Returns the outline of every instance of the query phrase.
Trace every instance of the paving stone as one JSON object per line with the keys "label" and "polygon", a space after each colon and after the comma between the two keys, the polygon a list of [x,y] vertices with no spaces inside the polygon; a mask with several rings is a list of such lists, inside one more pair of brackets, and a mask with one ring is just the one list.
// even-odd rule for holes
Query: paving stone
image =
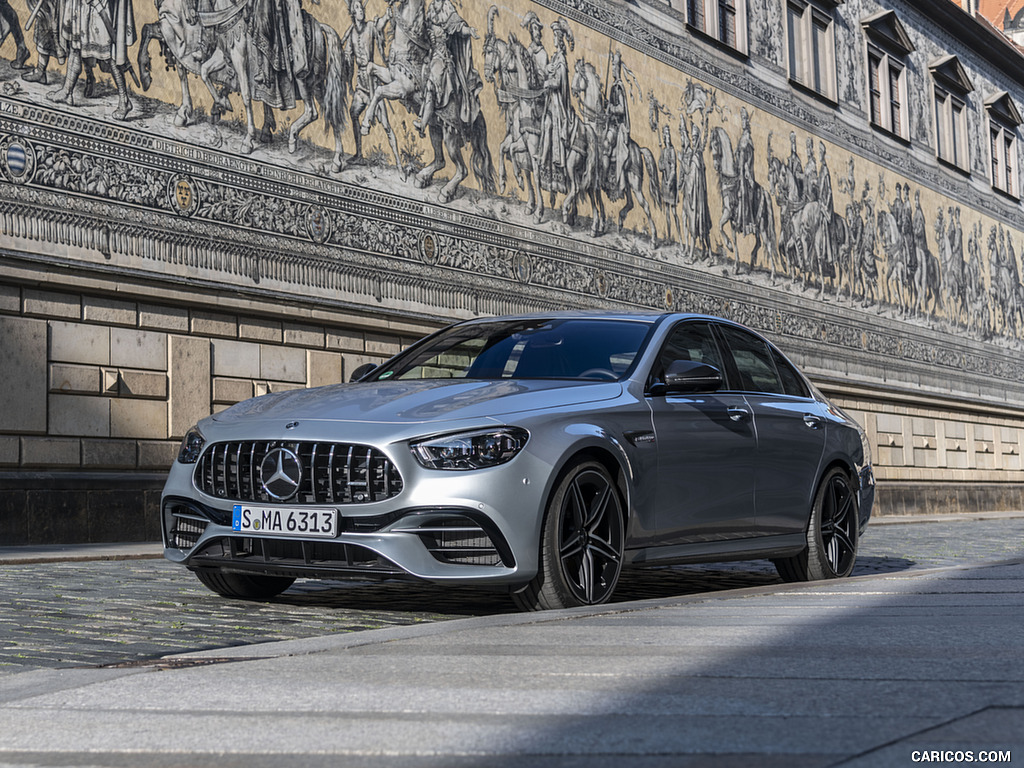
{"label": "paving stone", "polygon": [[[509,597],[465,588],[444,588],[412,582],[354,582],[302,579],[278,598],[263,602],[227,600],[209,592],[188,570],[161,559],[4,565],[0,592],[0,676],[32,669],[144,663],[168,654],[500,613],[515,611]],[[861,542],[861,552],[854,575],[883,574],[1024,557],[1024,518],[870,525]],[[772,566],[764,561],[656,568],[624,571],[614,601],[619,602],[778,584],[780,580]],[[100,495],[87,504],[70,496],[61,517],[102,515],[103,505],[119,501]],[[65,523],[61,518],[47,521],[51,529]],[[0,532],[2,528],[4,496],[0,493]],[[837,589],[856,584],[837,581]]]}

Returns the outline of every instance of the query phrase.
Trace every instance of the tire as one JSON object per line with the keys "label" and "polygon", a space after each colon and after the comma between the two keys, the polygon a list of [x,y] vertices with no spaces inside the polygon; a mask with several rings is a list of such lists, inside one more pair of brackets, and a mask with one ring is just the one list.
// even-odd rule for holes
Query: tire
{"label": "tire", "polygon": [[531,611],[600,604],[609,600],[616,586],[622,566],[625,539],[624,508],[622,497],[609,471],[599,462],[585,461],[572,467],[560,481],[547,507],[541,534],[540,567],[537,576],[521,591],[512,596],[519,609]]}
{"label": "tire", "polygon": [[773,560],[775,567],[784,581],[796,582],[842,578],[850,575],[855,564],[859,535],[859,507],[856,493],[849,477],[845,471],[838,467],[830,470],[824,477],[818,488],[812,508],[806,537],[808,546],[795,557]]}
{"label": "tire", "polygon": [[228,573],[217,570],[202,569],[194,572],[198,579],[210,590],[224,597],[258,600],[270,598],[278,595],[290,587],[296,579],[289,577],[278,577],[253,574]]}

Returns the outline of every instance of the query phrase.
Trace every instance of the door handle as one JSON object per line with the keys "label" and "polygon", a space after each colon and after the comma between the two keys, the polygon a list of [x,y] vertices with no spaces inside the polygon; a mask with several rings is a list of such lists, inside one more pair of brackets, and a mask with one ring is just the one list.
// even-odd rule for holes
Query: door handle
{"label": "door handle", "polygon": [[819,416],[812,414],[804,414],[803,419],[805,425],[811,429],[819,429],[823,424],[823,419]]}
{"label": "door handle", "polygon": [[750,417],[750,411],[744,408],[736,407],[729,407],[727,411],[730,419],[735,422],[747,421]]}

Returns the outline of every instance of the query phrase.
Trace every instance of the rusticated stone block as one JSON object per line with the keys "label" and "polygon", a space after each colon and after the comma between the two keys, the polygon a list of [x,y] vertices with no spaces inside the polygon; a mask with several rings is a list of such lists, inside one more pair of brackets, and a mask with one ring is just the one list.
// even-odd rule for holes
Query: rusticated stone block
{"label": "rusticated stone block", "polygon": [[400,341],[394,337],[372,334],[367,334],[366,339],[366,352],[386,358],[396,355],[401,349]]}
{"label": "rusticated stone block", "polygon": [[211,346],[210,341],[182,336],[171,336],[169,340],[169,370],[170,374],[169,427],[171,437],[180,438],[194,424],[211,413]]}
{"label": "rusticated stone block", "polygon": [[119,367],[165,371],[167,370],[167,336],[161,332],[130,329],[113,328],[110,332],[110,364]]}
{"label": "rusticated stone block", "polygon": [[87,468],[132,468],[136,467],[137,452],[135,442],[130,440],[82,440],[82,465]]}
{"label": "rusticated stone block", "polygon": [[261,345],[255,343],[223,340],[219,339],[212,341],[212,374],[218,376],[241,378],[258,378],[260,374],[260,363]]}
{"label": "rusticated stone block", "polygon": [[50,322],[50,360],[56,362],[82,363],[107,366],[110,362],[110,329],[103,326],[58,321]]}
{"label": "rusticated stone block", "polygon": [[0,465],[7,466],[15,466],[19,464],[20,458],[20,440],[16,437],[0,437]]}
{"label": "rusticated stone block", "polygon": [[296,345],[317,348],[323,348],[325,345],[325,332],[322,327],[299,325],[293,325],[285,324],[284,329],[284,342],[289,345]]}
{"label": "rusticated stone block", "polygon": [[138,441],[138,466],[142,469],[168,470],[175,460],[180,446],[177,441]]}
{"label": "rusticated stone block", "polygon": [[325,352],[310,350],[307,356],[307,385],[313,387],[339,383],[342,379],[342,355],[334,352]]}
{"label": "rusticated stone block", "polygon": [[279,343],[283,341],[283,334],[281,322],[262,319],[247,319],[239,321],[238,335],[242,339]]}
{"label": "rusticated stone block", "polygon": [[144,304],[139,304],[138,326],[144,328],[180,332],[187,332],[189,328],[189,314],[187,309]]}
{"label": "rusticated stone block", "polygon": [[306,351],[302,349],[277,346],[262,345],[260,351],[260,369],[259,378],[272,381],[285,382],[306,383]]}
{"label": "rusticated stone block", "polygon": [[4,405],[0,410],[0,432],[45,432],[47,428],[46,380],[47,374],[47,326],[45,321],[11,316],[0,316],[0,371],[3,371]]}
{"label": "rusticated stone block", "polygon": [[50,403],[49,433],[53,435],[84,437],[106,437],[110,435],[110,399],[102,397],[93,397],[82,395],[68,395],[61,393],[53,393],[49,395]]}
{"label": "rusticated stone block", "polygon": [[101,369],[94,366],[63,364],[53,364],[50,368],[50,390],[54,392],[92,394],[98,394],[102,391],[101,386]]}
{"label": "rusticated stone block", "polygon": [[21,308],[21,290],[16,286],[0,285],[0,312],[19,313]]}
{"label": "rusticated stone block", "polygon": [[135,303],[114,299],[87,297],[82,300],[83,319],[88,322],[95,322],[109,325],[136,326],[138,314]]}
{"label": "rusticated stone block", "polygon": [[76,467],[81,465],[81,451],[80,440],[76,439],[43,437],[23,437],[21,441],[22,466],[29,467],[43,466],[52,467]]}
{"label": "rusticated stone block", "polygon": [[110,436],[117,438],[168,438],[168,406],[164,401],[128,399],[115,399],[110,401]]}
{"label": "rusticated stone block", "polygon": [[253,397],[253,382],[248,379],[237,379],[215,378],[213,382],[213,399],[215,403],[234,404]]}
{"label": "rusticated stone block", "polygon": [[121,397],[154,398],[166,400],[168,392],[168,378],[166,374],[147,371],[122,370],[119,373],[118,384],[118,392]]}
{"label": "rusticated stone block", "polygon": [[51,318],[81,319],[81,299],[78,295],[26,288],[23,293],[24,309],[25,314],[32,315],[39,315]]}
{"label": "rusticated stone block", "polygon": [[326,345],[328,349],[334,349],[349,352],[363,352],[367,349],[363,333],[351,332],[328,331],[326,335]]}
{"label": "rusticated stone block", "polygon": [[233,316],[199,311],[191,311],[191,332],[198,335],[234,338],[237,337],[238,329],[237,319]]}

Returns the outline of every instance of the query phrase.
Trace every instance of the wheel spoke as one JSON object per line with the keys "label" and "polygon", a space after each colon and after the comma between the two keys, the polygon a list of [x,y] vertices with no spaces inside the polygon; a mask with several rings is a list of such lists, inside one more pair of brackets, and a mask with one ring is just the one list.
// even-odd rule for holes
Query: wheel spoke
{"label": "wheel spoke", "polygon": [[572,515],[572,520],[574,527],[577,531],[582,530],[585,526],[585,511],[587,508],[582,488],[580,486],[579,479],[577,476],[574,480],[571,486],[571,500],[570,504]]}
{"label": "wheel spoke", "polygon": [[584,550],[579,573],[580,581],[579,585],[583,594],[584,600],[587,604],[592,604],[594,600],[595,572],[594,564],[592,555],[589,548]]}
{"label": "wheel spoke", "polygon": [[605,560],[612,563],[620,563],[621,557],[611,542],[597,537],[591,537],[590,542],[590,550],[598,554]]}
{"label": "wheel spoke", "polygon": [[583,540],[579,537],[574,537],[570,540],[563,543],[559,553],[561,559],[567,566],[571,559],[579,555],[584,549]]}
{"label": "wheel spoke", "polygon": [[833,541],[837,542],[837,546],[842,546],[846,552],[852,552],[854,548],[853,542],[845,530],[838,529],[833,537]]}
{"label": "wheel spoke", "polygon": [[589,532],[593,533],[598,526],[604,520],[611,496],[611,488],[605,484],[600,493],[594,500],[589,507],[587,518],[584,525]]}

